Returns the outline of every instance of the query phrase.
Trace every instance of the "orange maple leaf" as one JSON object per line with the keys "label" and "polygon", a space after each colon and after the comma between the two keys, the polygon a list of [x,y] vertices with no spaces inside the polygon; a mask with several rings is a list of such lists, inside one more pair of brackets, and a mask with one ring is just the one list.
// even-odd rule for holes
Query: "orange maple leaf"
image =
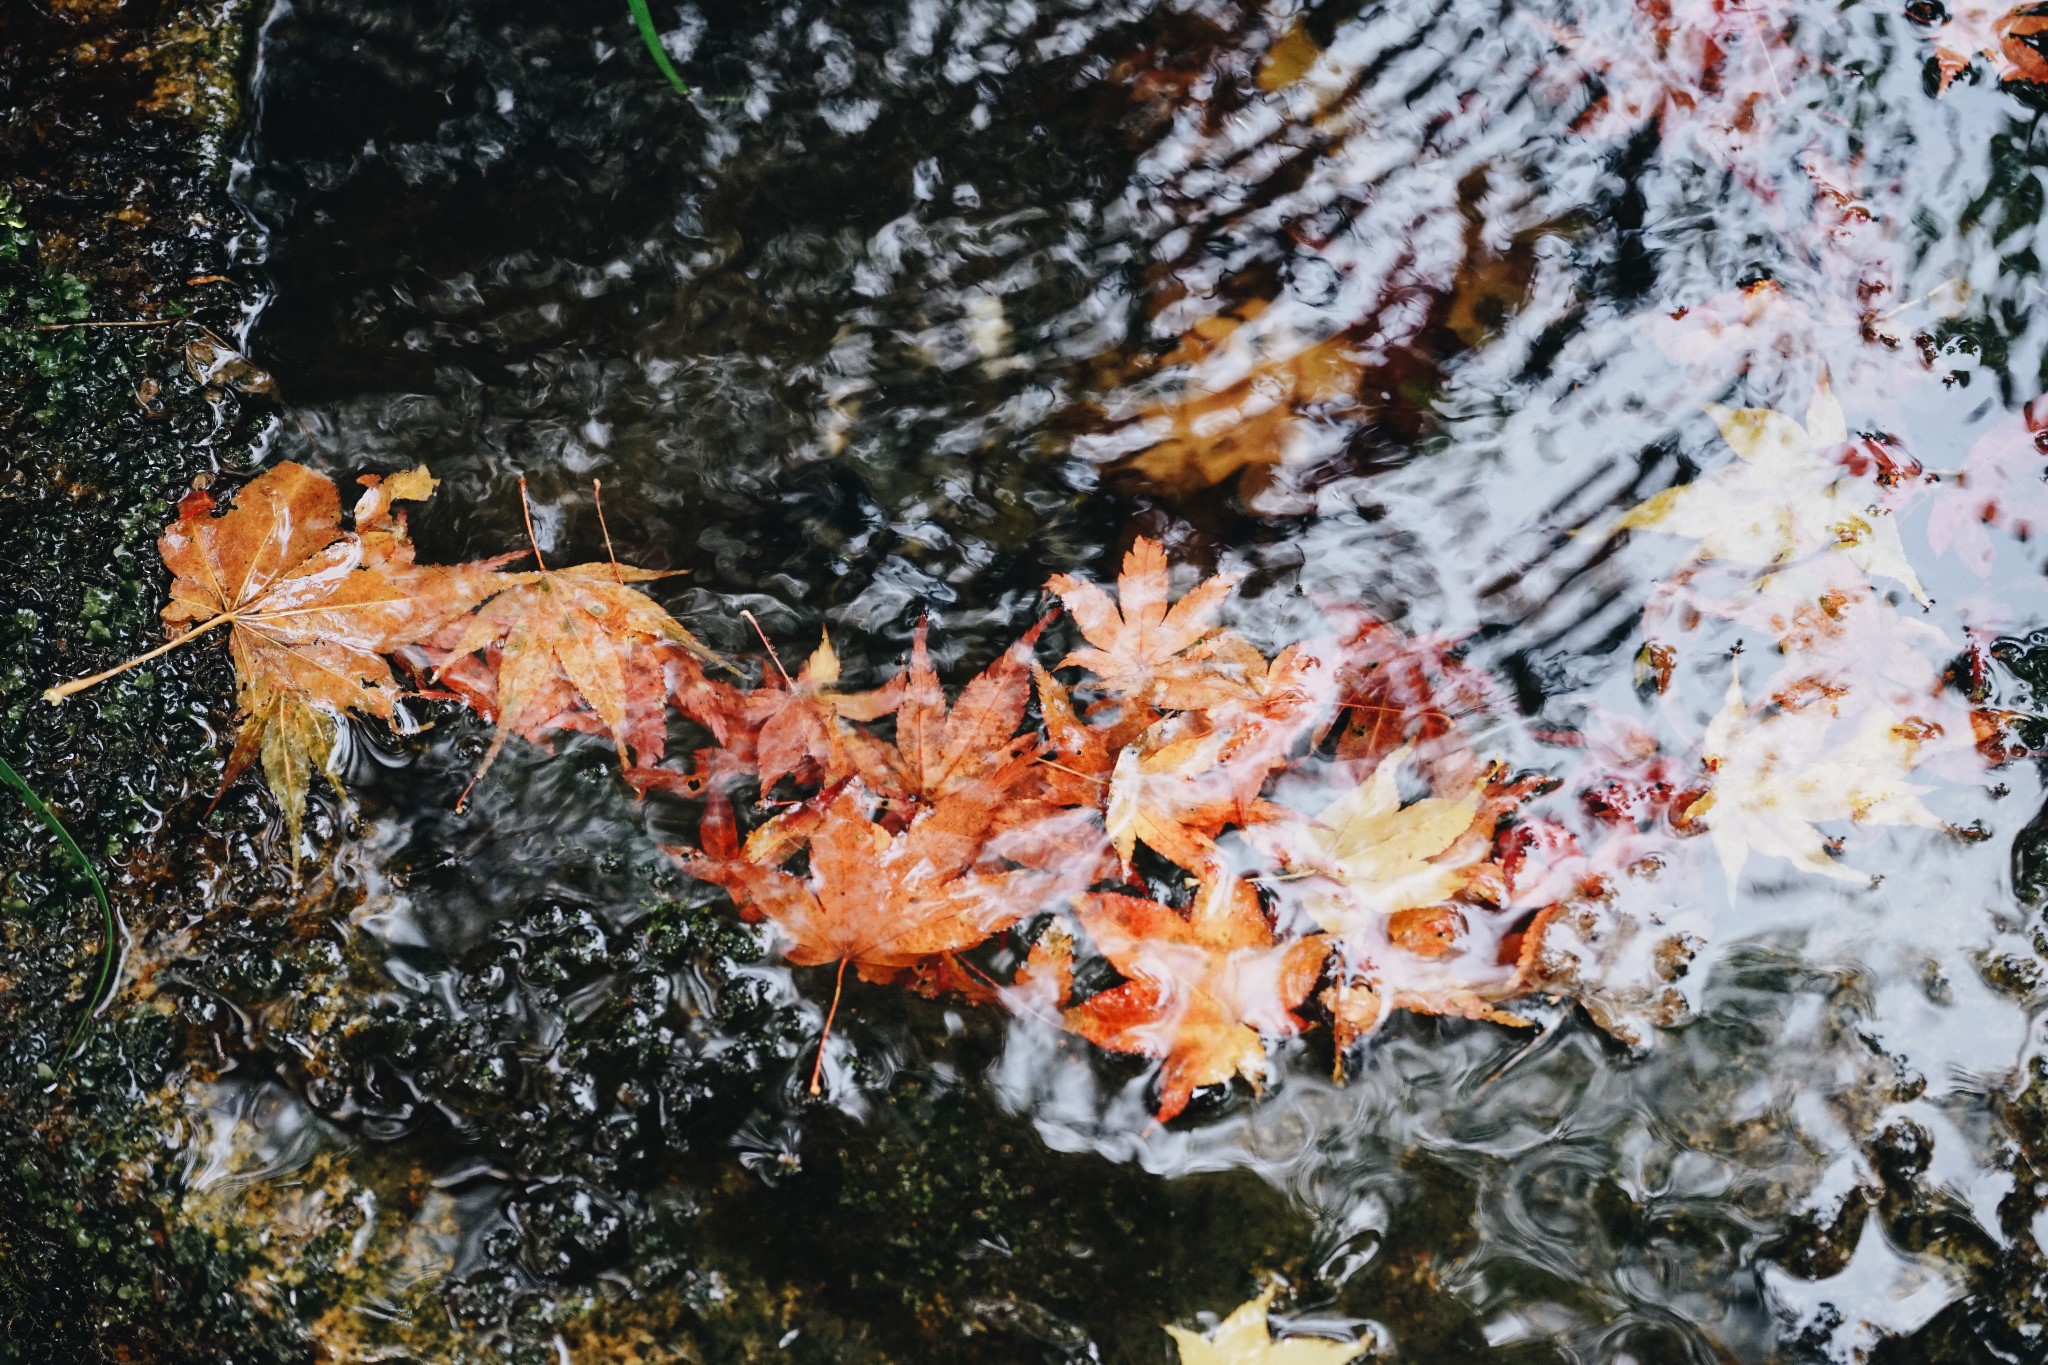
{"label": "orange maple leaf", "polygon": [[1949,18],[1934,29],[1940,92],[1945,92],[1956,78],[1980,55],[1989,57],[1998,80],[2048,84],[2048,60],[2026,40],[2048,31],[2048,15],[2039,3],[2002,4],[1995,0],[1957,0],[1948,6]]}
{"label": "orange maple leaf", "polygon": [[[552,728],[601,728],[613,741],[623,769],[631,767],[626,738],[658,724],[666,689],[664,674],[655,661],[663,650],[679,648],[709,658],[709,652],[663,608],[628,583],[661,579],[669,573],[610,563],[593,563],[501,576],[511,584],[448,634],[443,654],[450,660],[490,649],[496,652],[497,721],[493,740],[462,799],[487,772],[511,734],[537,738]],[[561,717],[581,705],[595,715],[590,726],[566,724]]]}
{"label": "orange maple leaf", "polygon": [[[1503,1008],[1497,1003],[1547,988],[1543,975],[1545,935],[1566,906],[1558,903],[1540,910],[1521,927],[1498,938],[1493,964],[1462,973],[1452,965],[1441,971],[1415,972],[1349,969],[1341,980],[1325,988],[1318,999],[1331,1014],[1340,1077],[1345,1054],[1355,1042],[1371,1033],[1394,1011],[1459,1018],[1517,1028],[1533,1028],[1533,1021]],[[1460,910],[1439,906],[1426,914],[1415,911],[1407,922],[1389,925],[1397,951],[1405,950],[1413,963],[1455,955],[1449,941],[1466,933]]]}
{"label": "orange maple leaf", "polygon": [[224,515],[208,493],[188,494],[159,540],[160,554],[175,578],[161,618],[176,638],[112,670],[47,691],[52,703],[225,625],[236,671],[242,724],[226,765],[223,790],[259,756],[283,810],[295,865],[305,798],[313,769],[326,770],[340,715],[353,710],[389,720],[402,691],[384,656],[433,633],[511,580],[494,571],[500,560],[453,566],[417,566],[402,518],[390,514],[394,498],[426,498],[436,482],[422,468],[371,483],[356,508],[357,533],[342,531],[339,493],[332,479],[285,461],[247,483]]}
{"label": "orange maple leaf", "polygon": [[1214,632],[1213,618],[1238,581],[1237,575],[1217,574],[1206,579],[1169,608],[1167,559],[1162,544],[1148,537],[1139,537],[1125,555],[1115,600],[1100,587],[1067,574],[1054,575],[1046,584],[1072,615],[1089,646],[1072,651],[1057,665],[1087,668],[1107,689],[1139,698],[1162,665]]}
{"label": "orange maple leaf", "polygon": [[1227,824],[1245,825],[1279,812],[1257,796],[1270,773],[1285,761],[1286,754],[1258,727],[1211,726],[1192,716],[1163,722],[1118,755],[1107,790],[1104,823],[1119,856],[1127,867],[1139,842],[1198,877],[1207,879],[1219,871],[1215,838]]}
{"label": "orange maple leaf", "polygon": [[748,858],[722,859],[684,855],[690,874],[728,889],[746,918],[771,920],[789,941],[786,959],[798,967],[839,963],[841,983],[848,964],[866,981],[887,982],[934,959],[973,947],[1028,916],[1071,887],[1072,878],[1028,869],[990,873],[973,870],[992,819],[1003,800],[1006,782],[992,781],[943,798],[896,833],[872,818],[876,799],[856,778],[809,804],[815,814],[808,827],[749,851],[759,856],[787,858],[800,843],[808,847],[809,867],[801,877]]}
{"label": "orange maple leaf", "polygon": [[821,643],[792,680],[777,660],[773,660],[780,686],[764,686],[745,697],[745,719],[756,731],[754,743],[761,795],[764,801],[783,776],[814,771],[826,785],[841,782],[855,771],[846,749],[847,720],[872,721],[892,713],[901,700],[902,684],[898,680],[869,693],[847,693],[837,690],[842,667],[828,635],[821,632]]}
{"label": "orange maple leaf", "polygon": [[891,798],[931,802],[987,779],[1023,753],[1036,748],[1036,739],[1017,735],[1029,701],[1032,650],[1049,617],[1034,626],[964,689],[950,710],[927,648],[927,622],[919,622],[908,669],[900,676],[893,745],[860,735],[849,748],[854,764],[873,789]]}
{"label": "orange maple leaf", "polygon": [[[1227,1082],[1239,1074],[1256,1084],[1267,1074],[1266,1038],[1296,1033],[1305,1025],[1293,1013],[1314,987],[1329,953],[1321,936],[1277,943],[1249,885],[1234,879],[1209,883],[1188,914],[1150,900],[1113,893],[1090,894],[1077,901],[1076,918],[1098,949],[1128,980],[1065,1010],[1065,1027],[1103,1048],[1160,1058],[1158,1122],[1168,1122],[1181,1113],[1198,1087]],[[1064,980],[1063,967],[1034,957],[1031,971],[1036,980]]]}

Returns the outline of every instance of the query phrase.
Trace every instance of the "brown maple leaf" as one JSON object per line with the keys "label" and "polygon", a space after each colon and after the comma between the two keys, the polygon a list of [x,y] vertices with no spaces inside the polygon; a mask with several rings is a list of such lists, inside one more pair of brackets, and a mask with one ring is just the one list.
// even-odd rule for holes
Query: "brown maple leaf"
{"label": "brown maple leaf", "polygon": [[423,468],[374,484],[357,504],[358,535],[341,530],[339,493],[331,479],[286,461],[249,482],[222,516],[209,494],[188,495],[158,546],[175,579],[162,618],[177,638],[113,670],[52,689],[44,695],[53,702],[221,627],[228,627],[243,722],[227,764],[223,789],[260,755],[281,804],[296,865],[304,800],[313,767],[326,768],[340,715],[353,710],[389,720],[402,691],[384,656],[434,633],[510,580],[494,571],[499,561],[450,566],[417,566],[402,518],[390,515],[393,499],[427,497],[435,483]]}
{"label": "brown maple leaf", "polygon": [[[1206,885],[1188,914],[1150,900],[1113,893],[1090,894],[1077,901],[1076,917],[1097,948],[1127,980],[1064,1011],[1065,1027],[1103,1048],[1160,1059],[1158,1122],[1166,1123],[1181,1113],[1198,1087],[1224,1083],[1239,1075],[1257,1084],[1266,1075],[1266,1038],[1297,1033],[1304,1025],[1293,1013],[1315,986],[1329,951],[1321,937],[1277,943],[1249,885],[1231,878]],[[1035,977],[1060,979],[1060,965],[1033,960]]]}
{"label": "brown maple leaf", "polygon": [[1141,700],[1155,673],[1172,658],[1214,632],[1213,618],[1238,581],[1236,574],[1214,574],[1169,607],[1167,558],[1161,543],[1148,537],[1138,537],[1124,558],[1115,600],[1100,587],[1066,574],[1053,575],[1046,587],[1063,601],[1088,644],[1067,654],[1058,667],[1078,666],[1091,671],[1105,688]]}
{"label": "brown maple leaf", "polygon": [[1261,300],[1241,305],[1236,313],[1207,317],[1195,323],[1172,351],[1158,361],[1159,370],[1180,377],[1178,392],[1139,406],[1131,421],[1153,439],[1146,448],[1124,460],[1121,465],[1167,493],[1189,495],[1223,483],[1247,470],[1263,474],[1285,463],[1297,432],[1333,413],[1356,412],[1367,364],[1365,351],[1344,332],[1311,342],[1250,327],[1266,306]]}
{"label": "brown maple leaf", "polygon": [[[865,980],[885,983],[922,964],[975,946],[1032,914],[1070,886],[1071,878],[1027,869],[992,873],[972,870],[1005,789],[1002,782],[980,784],[941,799],[896,833],[874,819],[875,799],[856,778],[815,800],[809,828],[750,851],[769,857],[788,857],[799,843],[808,848],[808,867],[802,877],[752,860],[684,855],[690,874],[726,888],[747,918],[771,920],[789,941],[785,956],[798,967],[839,963],[841,984],[848,964]],[[814,1067],[811,1092],[818,1092],[818,1072]]]}
{"label": "brown maple leaf", "polygon": [[1337,678],[1344,721],[1335,743],[1339,759],[1376,762],[1412,743],[1429,759],[1457,758],[1451,735],[1461,719],[1502,708],[1504,700],[1491,677],[1460,662],[1454,655],[1460,642],[1442,633],[1413,637],[1369,614],[1347,607],[1332,609],[1342,634]]}
{"label": "brown maple leaf", "polygon": [[1357,944],[1346,945],[1339,979],[1317,997],[1331,1015],[1340,1079],[1347,1051],[1397,1011],[1457,1018],[1517,1028],[1533,1027],[1532,1020],[1501,1007],[1501,1003],[1549,988],[1541,970],[1546,933],[1567,903],[1558,901],[1537,911],[1494,914],[1475,904],[1420,907],[1388,916],[1379,946],[1363,952]]}
{"label": "brown maple leaf", "polygon": [[1956,0],[1947,6],[1949,18],[1934,28],[1936,60],[1939,71],[1939,90],[1945,93],[1956,77],[1965,72],[1978,55],[1989,57],[1998,80],[2048,84],[2048,60],[2026,40],[2048,31],[2048,15],[2038,3],[2003,4],[1993,0]]}

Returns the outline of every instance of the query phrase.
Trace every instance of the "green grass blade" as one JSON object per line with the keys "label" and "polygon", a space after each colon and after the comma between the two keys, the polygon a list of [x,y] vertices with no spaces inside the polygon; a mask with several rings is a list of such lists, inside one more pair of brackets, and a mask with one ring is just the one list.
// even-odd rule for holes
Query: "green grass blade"
{"label": "green grass blade", "polygon": [[692,94],[691,88],[676,70],[664,48],[647,0],[627,0],[643,42],[661,72],[677,91],[685,95]]}
{"label": "green grass blade", "polygon": [[95,1009],[105,994],[114,968],[117,925],[107,892],[91,861],[55,813],[4,758],[0,758],[0,779],[17,792],[31,811],[45,824],[90,883],[102,911],[105,935],[100,978],[87,1002],[86,1010],[67,1043],[67,1050],[76,1044],[93,1017]]}

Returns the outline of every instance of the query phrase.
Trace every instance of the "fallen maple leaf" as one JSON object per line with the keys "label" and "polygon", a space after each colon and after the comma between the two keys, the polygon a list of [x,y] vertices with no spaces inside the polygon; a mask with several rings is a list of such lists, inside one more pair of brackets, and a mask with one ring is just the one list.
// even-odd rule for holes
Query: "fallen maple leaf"
{"label": "fallen maple leaf", "polygon": [[1343,1365],[1369,1350],[1371,1342],[1295,1337],[1275,1341],[1271,1335],[1267,1315],[1278,1286],[1269,1285],[1260,1295],[1237,1308],[1212,1331],[1205,1335],[1168,1325],[1165,1329],[1178,1346],[1180,1365]]}
{"label": "fallen maple leaf", "polygon": [[[441,671],[452,661],[487,650],[494,657],[496,722],[492,742],[456,806],[459,811],[513,733],[535,741],[558,729],[580,729],[611,738],[623,772],[632,770],[628,742],[636,744],[647,767],[660,757],[666,725],[662,709],[670,689],[666,658],[679,651],[708,660],[715,657],[651,598],[627,584],[672,576],[671,572],[624,566],[614,560],[549,570],[535,546],[538,571],[501,576],[506,588],[435,644],[442,650]],[[526,482],[518,483],[523,511],[526,506]]]}
{"label": "fallen maple leaf", "polygon": [[1111,774],[1121,749],[1161,717],[1149,708],[1131,708],[1125,733],[1105,732],[1085,723],[1077,713],[1068,690],[1035,662],[1032,668],[1048,750],[1042,762],[1048,799],[1059,805],[1100,807],[1106,800]]}
{"label": "fallen maple leaf", "polygon": [[1067,654],[1058,667],[1079,666],[1093,673],[1105,688],[1141,700],[1155,673],[1176,655],[1200,642],[1215,630],[1214,617],[1238,581],[1237,575],[1217,574],[1206,579],[1168,608],[1168,567],[1163,545],[1148,537],[1138,537],[1124,558],[1115,600],[1100,587],[1066,574],[1054,575],[1046,584],[1072,615],[1088,645]]}
{"label": "fallen maple leaf", "polygon": [[1312,820],[1272,825],[1253,835],[1295,868],[1322,872],[1332,891],[1306,897],[1310,912],[1326,931],[1354,937],[1364,923],[1420,907],[1433,906],[1451,897],[1467,882],[1470,860],[1438,861],[1471,831],[1480,813],[1480,794],[1476,788],[1457,798],[1426,796],[1403,806],[1398,785],[1399,775],[1413,752],[1407,745],[1380,761],[1370,777],[1323,808]]}
{"label": "fallen maple leaf", "polygon": [[1249,723],[1240,727],[1212,725],[1198,718],[1182,717],[1156,724],[1146,735],[1120,752],[1112,769],[1104,809],[1104,825],[1126,868],[1139,842],[1198,877],[1207,879],[1218,871],[1215,838],[1227,824],[1248,825],[1278,812],[1257,795],[1269,776],[1288,757],[1277,736]]}
{"label": "fallen maple leaf", "polygon": [[1856,720],[1847,738],[1830,710],[1817,706],[1794,710],[1770,706],[1753,709],[1742,698],[1739,677],[1731,677],[1724,706],[1710,723],[1703,742],[1704,759],[1712,775],[1712,787],[1687,810],[1685,820],[1702,822],[1712,837],[1732,891],[1751,851],[1785,859],[1805,870],[1848,881],[1867,879],[1831,856],[1829,843],[1816,826],[1833,820],[1947,830],[1948,826],[1919,800],[1924,788],[1905,781],[1931,728],[1884,707],[1873,707]]}
{"label": "fallen maple leaf", "polygon": [[793,680],[774,662],[781,686],[766,686],[747,695],[745,717],[758,731],[755,742],[761,793],[764,800],[783,777],[813,767],[827,786],[841,781],[855,771],[846,751],[844,720],[874,720],[890,713],[902,699],[900,682],[869,693],[843,693],[836,688],[841,676],[841,663],[827,633],[821,632],[820,644]]}
{"label": "fallen maple leaf", "polygon": [[[842,985],[845,967],[852,964],[864,980],[886,982],[934,958],[971,948],[1036,911],[1071,885],[1071,878],[1030,869],[988,873],[971,870],[1008,785],[995,779],[942,799],[895,834],[873,818],[874,798],[856,778],[814,802],[808,829],[786,829],[780,838],[747,851],[757,856],[784,858],[807,846],[810,865],[801,877],[748,858],[721,859],[684,855],[690,874],[728,889],[746,917],[771,919],[790,942],[785,957],[798,967],[839,963]],[[1024,770],[1030,760],[1018,759],[1013,766]]]}
{"label": "fallen maple leaf", "polygon": [[921,621],[915,633],[910,663],[895,692],[895,742],[892,746],[862,735],[849,746],[853,762],[873,790],[896,799],[932,802],[986,780],[1037,744],[1035,738],[1018,736],[1031,693],[1031,653],[1049,618],[1036,624],[968,685],[950,709],[927,649],[927,623]]}
{"label": "fallen maple leaf", "polygon": [[1837,552],[1872,577],[1890,577],[1904,584],[1922,606],[1930,602],[1906,557],[1895,522],[1873,502],[1877,492],[1850,472],[1837,457],[1850,438],[1841,409],[1825,382],[1821,383],[1803,424],[1771,409],[1707,409],[1739,460],[1688,483],[1669,488],[1622,515],[1614,529],[1650,529],[1691,538],[1698,556],[1778,568],[1812,553]]}
{"label": "fallen maple leaf", "polygon": [[1454,657],[1460,641],[1443,633],[1414,637],[1365,612],[1345,605],[1328,607],[1340,632],[1337,678],[1338,704],[1346,719],[1336,739],[1336,756],[1341,759],[1378,761],[1407,745],[1433,758],[1443,756],[1447,738],[1460,721],[1501,708],[1502,699],[1495,681]]}
{"label": "fallen maple leaf", "polygon": [[1220,878],[1203,887],[1190,914],[1149,900],[1115,893],[1095,893],[1078,899],[1075,916],[1099,951],[1127,980],[1066,1010],[1066,1027],[1102,1048],[1160,1058],[1158,1122],[1167,1123],[1183,1111],[1195,1089],[1241,1075],[1257,1084],[1267,1070],[1265,1037],[1296,1033],[1304,1026],[1293,1013],[1313,988],[1329,951],[1320,937],[1278,943],[1248,883]]}
{"label": "fallen maple leaf", "polygon": [[158,546],[174,578],[162,619],[177,638],[112,670],[51,689],[45,695],[52,703],[225,625],[236,670],[242,723],[223,778],[223,790],[260,754],[267,774],[283,783],[277,790],[295,865],[310,769],[327,767],[340,715],[353,710],[389,720],[402,690],[383,656],[427,637],[512,579],[494,571],[499,561],[451,566],[415,565],[403,521],[389,514],[393,499],[427,497],[435,483],[422,467],[370,489],[357,506],[361,535],[341,530],[339,492],[331,479],[287,461],[264,472],[241,490],[229,512],[216,516],[214,499],[202,492],[187,496]]}
{"label": "fallen maple leaf", "polygon": [[1176,393],[1139,405],[1130,419],[1135,430],[1150,440],[1120,464],[1166,492],[1187,495],[1221,484],[1247,470],[1262,471],[1285,464],[1298,432],[1332,413],[1356,410],[1367,365],[1360,348],[1343,332],[1312,342],[1280,336],[1254,322],[1266,305],[1254,301],[1236,312],[1198,320],[1157,366],[1179,380]]}
{"label": "fallen maple leaf", "polygon": [[1989,57],[1998,80],[2048,84],[2048,60],[2026,40],[2048,31],[2048,15],[2038,3],[2004,4],[1996,0],[1953,0],[1946,6],[1949,17],[1933,29],[1940,92],[1945,92],[1979,55]]}

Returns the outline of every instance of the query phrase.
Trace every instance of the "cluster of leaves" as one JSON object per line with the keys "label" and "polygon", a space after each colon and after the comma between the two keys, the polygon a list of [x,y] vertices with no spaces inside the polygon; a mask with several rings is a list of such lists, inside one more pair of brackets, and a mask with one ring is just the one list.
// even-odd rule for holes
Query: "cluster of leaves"
{"label": "cluster of leaves", "polygon": [[[333,779],[349,713],[402,722],[398,659],[431,695],[463,700],[497,727],[484,769],[511,735],[540,744],[565,731],[609,738],[632,785],[702,801],[700,847],[675,851],[692,874],[728,890],[745,918],[773,922],[792,963],[986,1001],[1003,998],[1106,1048],[1160,1060],[1160,1117],[1171,1119],[1201,1086],[1265,1075],[1267,1043],[1328,1019],[1346,1044],[1398,1008],[1518,1022],[1494,1003],[1524,991],[1533,906],[1516,897],[1500,834],[1529,790],[1471,753],[1456,721],[1485,704],[1485,686],[1452,661],[1443,642],[1413,640],[1358,612],[1333,612],[1327,635],[1269,656],[1217,622],[1236,581],[1213,576],[1172,602],[1164,548],[1142,538],[1130,550],[1115,592],[1064,574],[1049,582],[1086,642],[1049,670],[1033,655],[1044,621],[949,701],[920,628],[905,668],[875,691],[846,691],[828,638],[793,679],[776,662],[761,686],[745,689],[707,676],[703,647],[635,584],[660,575],[614,563],[509,571],[506,558],[447,566],[416,563],[400,504],[432,494],[427,470],[367,477],[345,528],[335,484],[295,464],[259,475],[224,512],[205,491],[188,496],[159,546],[175,580],[163,620],[176,637],[144,659],[223,628],[237,672],[241,723],[222,786],[259,762],[279,802],[295,858],[313,773]],[[665,753],[670,710],[692,717],[717,741],[678,767]],[[109,674],[50,689],[56,702]]]}
{"label": "cluster of leaves", "polygon": [[[729,745],[694,776],[704,791],[749,771],[770,794],[785,780],[818,789],[756,826],[742,845],[715,801],[687,869],[730,890],[743,915],[775,923],[795,964],[852,967],[862,979],[1010,1003],[1109,1049],[1159,1060],[1159,1118],[1172,1119],[1200,1086],[1265,1076],[1268,1043],[1327,1017],[1345,1044],[1395,1007],[1517,1022],[1493,1003],[1527,989],[1518,958],[1501,961],[1499,921],[1530,919],[1513,901],[1496,834],[1523,791],[1457,749],[1440,702],[1421,679],[1430,650],[1369,619],[1270,657],[1216,621],[1236,582],[1216,575],[1170,602],[1168,561],[1160,544],[1140,538],[1129,551],[1115,592],[1063,574],[1049,581],[1086,642],[1049,670],[1032,658],[1042,622],[948,703],[920,629],[906,669],[876,692],[840,693],[829,644],[792,680],[729,699],[718,725]],[[1114,983],[1077,986],[1077,961],[1109,967]],[[1456,788],[1403,802],[1401,779]],[[1410,762],[1421,737],[1441,753],[1428,772]],[[1081,670],[1073,689],[1055,673]]]}
{"label": "cluster of leaves", "polygon": [[[1909,559],[1893,514],[1900,502],[1927,482],[1895,452],[1874,441],[1852,439],[1840,405],[1823,382],[1802,421],[1769,409],[1709,409],[1737,458],[1709,475],[1659,494],[1621,516],[1615,528],[1671,533],[1694,541],[1693,562],[1659,586],[1645,613],[1644,679],[1660,693],[1669,688],[1679,640],[1709,620],[1736,621],[1772,640],[1781,661],[1756,702],[1745,698],[1739,671],[1731,665],[1725,704],[1701,736],[1701,753],[1713,783],[1682,815],[1706,825],[1732,886],[1752,851],[1783,858],[1806,870],[1854,882],[1860,875],[1834,856],[1836,845],[1817,826],[1828,821],[1949,828],[1920,798],[1927,788],[1907,780],[1912,769],[1939,756],[1978,751],[1997,762],[2001,719],[1972,707],[1947,666],[1961,645],[1893,600],[1901,593],[1923,608],[1930,601]],[[2010,433],[1996,431],[1980,462],[2000,459]],[[1988,502],[1976,533],[1997,514]],[[1988,538],[1978,568],[1990,572]]]}
{"label": "cluster of leaves", "polygon": [[[1713,619],[1766,631],[1784,662],[1758,693],[1731,671],[1723,711],[1675,757],[1644,735],[1613,736],[1575,802],[1543,804],[1555,782],[1485,758],[1473,722],[1501,710],[1488,677],[1459,663],[1454,640],[1413,638],[1352,606],[1327,604],[1319,631],[1269,654],[1223,623],[1238,583],[1219,573],[1174,598],[1165,548],[1136,539],[1113,590],[1064,573],[1047,582],[1081,641],[1049,668],[1037,651],[1051,614],[949,699],[921,623],[902,669],[873,690],[849,690],[828,636],[792,678],[770,649],[759,686],[725,682],[696,638],[636,586],[663,575],[613,562],[513,571],[510,557],[446,566],[416,563],[400,504],[433,493],[426,469],[366,478],[345,527],[334,483],[291,463],[266,471],[224,511],[204,491],[187,497],[160,544],[174,577],[164,650],[226,627],[242,720],[225,781],[259,761],[279,801],[295,858],[313,772],[333,777],[349,713],[403,723],[407,691],[462,701],[496,726],[479,777],[511,736],[542,745],[565,731],[608,739],[633,787],[700,803],[698,847],[672,850],[691,875],[727,890],[744,919],[772,924],[792,965],[837,967],[834,1012],[849,968],[864,981],[1012,1006],[1108,1050],[1155,1059],[1161,1121],[1172,1119],[1201,1087],[1266,1077],[1272,1043],[1327,1023],[1342,1053],[1400,1009],[1522,1025],[1502,1002],[1570,984],[1551,947],[1628,873],[1652,875],[1686,834],[1708,834],[1733,889],[1752,854],[1854,881],[1824,824],[1945,826],[1910,775],[1929,761],[2001,759],[1999,718],[1973,711],[1941,663],[1955,648],[1883,592],[1925,601],[1889,506],[1923,485],[1880,443],[1855,439],[1824,384],[1802,422],[1769,409],[1711,409],[1736,459],[1623,514],[1611,529],[1690,537],[1695,556],[1652,595],[1639,667],[1648,694],[1667,690],[1687,635]],[[2034,449],[2026,415],[1996,429],[1944,496],[1966,511],[1934,524],[1953,550],[1988,572],[1984,528],[2034,515],[1998,497],[2016,440]],[[669,719],[679,712],[713,740],[687,757],[668,754]],[[57,702],[98,677],[50,690]]]}
{"label": "cluster of leaves", "polygon": [[1988,58],[1997,80],[2034,84],[2048,83],[2048,60],[2030,41],[2048,31],[2048,16],[2037,3],[2006,4],[1996,0],[1958,0],[1944,6],[1933,29],[1939,88],[1944,91],[1981,56]]}
{"label": "cluster of leaves", "polygon": [[173,581],[163,620],[173,640],[110,671],[47,690],[52,703],[225,626],[236,671],[240,724],[222,789],[258,760],[283,811],[295,863],[307,793],[315,771],[337,784],[335,758],[343,718],[351,712],[393,722],[403,694],[389,656],[422,650],[437,670],[454,668],[468,680],[464,697],[498,724],[486,767],[510,733],[537,740],[562,728],[597,729],[614,737],[624,762],[626,740],[642,738],[628,713],[627,673],[672,654],[685,660],[706,651],[656,603],[626,584],[661,575],[609,564],[505,573],[501,566],[518,556],[451,566],[418,564],[399,503],[430,497],[436,482],[423,467],[385,478],[368,475],[344,530],[338,488],[324,476],[286,461],[253,480],[225,513],[203,489],[187,495],[158,544]]}

